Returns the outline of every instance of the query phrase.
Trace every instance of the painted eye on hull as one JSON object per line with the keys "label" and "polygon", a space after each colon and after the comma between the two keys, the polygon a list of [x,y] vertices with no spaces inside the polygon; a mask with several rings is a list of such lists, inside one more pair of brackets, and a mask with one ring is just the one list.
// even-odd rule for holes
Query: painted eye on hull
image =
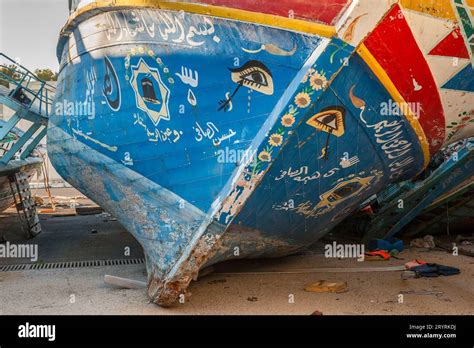
{"label": "painted eye on hull", "polygon": [[262,72],[258,71],[255,71],[241,77],[241,79],[245,82],[243,83],[247,83],[251,85],[257,85],[262,87],[264,86],[268,86],[268,84],[267,80],[265,76]]}
{"label": "painted eye on hull", "polygon": [[242,67],[234,69],[229,69],[232,73],[232,80],[237,83],[251,89],[267,95],[272,95],[274,91],[273,79],[270,70],[262,63],[258,61],[253,60],[244,64]]}

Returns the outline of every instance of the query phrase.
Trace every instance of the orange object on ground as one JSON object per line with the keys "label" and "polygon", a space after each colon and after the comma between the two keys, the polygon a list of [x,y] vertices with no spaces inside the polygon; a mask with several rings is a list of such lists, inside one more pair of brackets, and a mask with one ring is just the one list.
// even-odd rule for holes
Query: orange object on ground
{"label": "orange object on ground", "polygon": [[405,268],[408,270],[414,267],[422,265],[427,264],[427,262],[420,260],[416,259],[414,260],[409,262],[405,264]]}
{"label": "orange object on ground", "polygon": [[385,260],[389,260],[391,256],[389,253],[383,250],[377,250],[379,251],[366,252],[365,255],[365,259],[369,261]]}

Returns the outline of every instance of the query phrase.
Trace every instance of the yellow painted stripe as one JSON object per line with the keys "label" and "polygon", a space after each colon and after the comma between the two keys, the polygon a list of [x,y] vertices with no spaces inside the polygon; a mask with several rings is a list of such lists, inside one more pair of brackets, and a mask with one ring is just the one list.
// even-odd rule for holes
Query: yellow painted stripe
{"label": "yellow painted stripe", "polygon": [[[400,0],[402,7],[415,11],[427,14],[432,16],[449,20],[454,21],[458,21],[455,14],[450,0]],[[465,0],[468,7],[474,7],[474,0]]]}
{"label": "yellow painted stripe", "polygon": [[243,21],[273,27],[323,36],[324,37],[333,37],[336,33],[335,27],[318,23],[255,12],[217,6],[179,2],[171,2],[159,0],[109,0],[107,1],[98,1],[85,6],[79,9],[70,15],[68,22],[63,30],[68,29],[78,17],[94,9],[103,11],[112,10],[117,7],[126,8],[130,8],[145,7],[188,12],[198,14]]}
{"label": "yellow painted stripe", "polygon": [[456,19],[450,0],[400,0],[403,7],[411,10],[427,14],[436,17],[450,20],[455,21]]}
{"label": "yellow painted stripe", "polygon": [[[357,52],[381,82],[395,102],[400,103],[397,105],[408,105],[386,72],[381,66],[365,45],[363,43],[357,48]],[[405,116],[416,133],[423,151],[424,159],[424,168],[428,165],[430,158],[429,145],[426,136],[422,127],[414,113],[410,110]]]}
{"label": "yellow painted stripe", "polygon": [[443,195],[436,200],[431,204],[428,206],[431,207],[436,205],[440,202],[450,197],[455,195],[461,191],[466,190],[471,190],[474,186],[474,176],[472,176],[466,180],[451,191]]}

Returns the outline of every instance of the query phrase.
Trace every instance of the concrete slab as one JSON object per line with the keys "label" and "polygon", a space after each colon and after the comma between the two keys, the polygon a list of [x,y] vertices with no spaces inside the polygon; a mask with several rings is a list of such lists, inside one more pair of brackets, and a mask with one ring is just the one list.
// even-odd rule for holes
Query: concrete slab
{"label": "concrete slab", "polygon": [[[74,209],[69,208],[72,200],[77,206],[86,207],[92,207],[97,205],[72,188],[52,189],[53,199],[57,206],[56,213],[50,214],[39,214],[42,228],[42,233],[30,240],[26,241],[18,219],[16,210],[11,208],[0,214],[0,240],[8,241],[12,243],[32,243],[38,245],[39,257],[39,262],[74,261],[131,258],[144,258],[142,248],[132,235],[125,230],[110,214],[102,213],[91,215],[75,215]],[[32,190],[32,194],[41,197],[45,204],[37,210],[44,210],[51,208],[48,204],[48,197],[43,189]],[[29,260],[13,259],[0,259],[0,265],[23,263],[29,262]]]}
{"label": "concrete slab", "polygon": [[[403,254],[408,259],[419,258],[459,267],[463,272],[458,276],[402,280],[399,272],[326,273],[282,274],[211,274],[191,284],[189,290],[191,294],[184,303],[165,309],[149,303],[145,291],[141,289],[120,289],[104,284],[103,277],[107,274],[138,280],[146,280],[145,265],[108,266],[103,267],[12,272],[0,272],[0,314],[155,314],[159,315],[176,314],[310,314],[317,310],[325,314],[472,314],[474,310],[474,289],[472,285],[474,270],[472,258],[461,256],[456,257],[441,251],[426,253],[415,251],[408,251]],[[373,262],[365,262],[358,264],[348,260],[327,259],[320,255],[305,255],[281,259],[266,266],[257,261],[240,262],[219,266],[218,272],[253,271],[284,271],[312,267],[374,267]],[[304,292],[304,285],[319,280],[343,281],[348,283],[349,291],[341,294],[331,293],[324,294]],[[377,268],[404,262],[400,260],[383,262]],[[405,292],[403,303],[399,303],[400,292]]]}
{"label": "concrete slab", "polygon": [[[0,219],[0,236],[3,230],[8,230],[3,234],[6,241],[13,243],[32,243],[38,245],[39,257],[39,262],[95,260],[125,258],[125,248],[129,248],[131,258],[143,258],[143,250],[136,240],[118,223],[100,215],[57,217],[40,217],[43,232],[33,239],[25,241],[16,217],[16,212],[8,211],[5,217]],[[9,259],[0,259],[0,265],[24,263],[29,260]]]}
{"label": "concrete slab", "polygon": [[[154,314],[158,315],[179,314],[310,314],[317,311],[327,314],[474,314],[474,259],[467,256],[456,256],[441,250],[427,252],[419,249],[404,250],[400,255],[405,260],[373,261],[358,262],[353,259],[325,258],[322,251],[324,245],[320,244],[303,254],[284,258],[267,260],[236,260],[214,266],[214,273],[203,277],[191,284],[185,303],[166,309],[149,303],[144,289],[121,289],[105,284],[103,279],[105,274],[146,281],[145,264],[81,268],[33,270],[13,272],[0,272],[0,314]],[[130,248],[130,259],[143,257],[142,249],[133,237],[107,215],[99,214],[83,216],[42,216],[43,233],[27,243],[38,243],[40,262],[121,259],[128,258],[124,253],[126,247]],[[366,268],[375,267],[384,268],[402,266],[413,258],[458,267],[462,274],[450,277],[426,278],[402,280],[400,271],[378,272],[368,272]],[[8,211],[0,220],[0,235],[15,243],[24,243],[15,215],[15,211]],[[310,293],[303,290],[305,285],[320,280],[348,282],[348,293]],[[27,261],[16,259],[0,259],[0,265],[15,264]]]}

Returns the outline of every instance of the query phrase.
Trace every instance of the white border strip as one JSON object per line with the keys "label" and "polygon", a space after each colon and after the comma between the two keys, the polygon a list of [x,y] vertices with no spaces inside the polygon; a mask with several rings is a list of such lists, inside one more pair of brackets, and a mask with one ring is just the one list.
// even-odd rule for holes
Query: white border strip
{"label": "white border strip", "polygon": [[336,24],[335,29],[336,27],[336,34],[337,36],[340,29],[341,29],[346,22],[348,18],[353,12],[356,6],[358,6],[360,0],[352,0],[352,2],[341,17]]}

